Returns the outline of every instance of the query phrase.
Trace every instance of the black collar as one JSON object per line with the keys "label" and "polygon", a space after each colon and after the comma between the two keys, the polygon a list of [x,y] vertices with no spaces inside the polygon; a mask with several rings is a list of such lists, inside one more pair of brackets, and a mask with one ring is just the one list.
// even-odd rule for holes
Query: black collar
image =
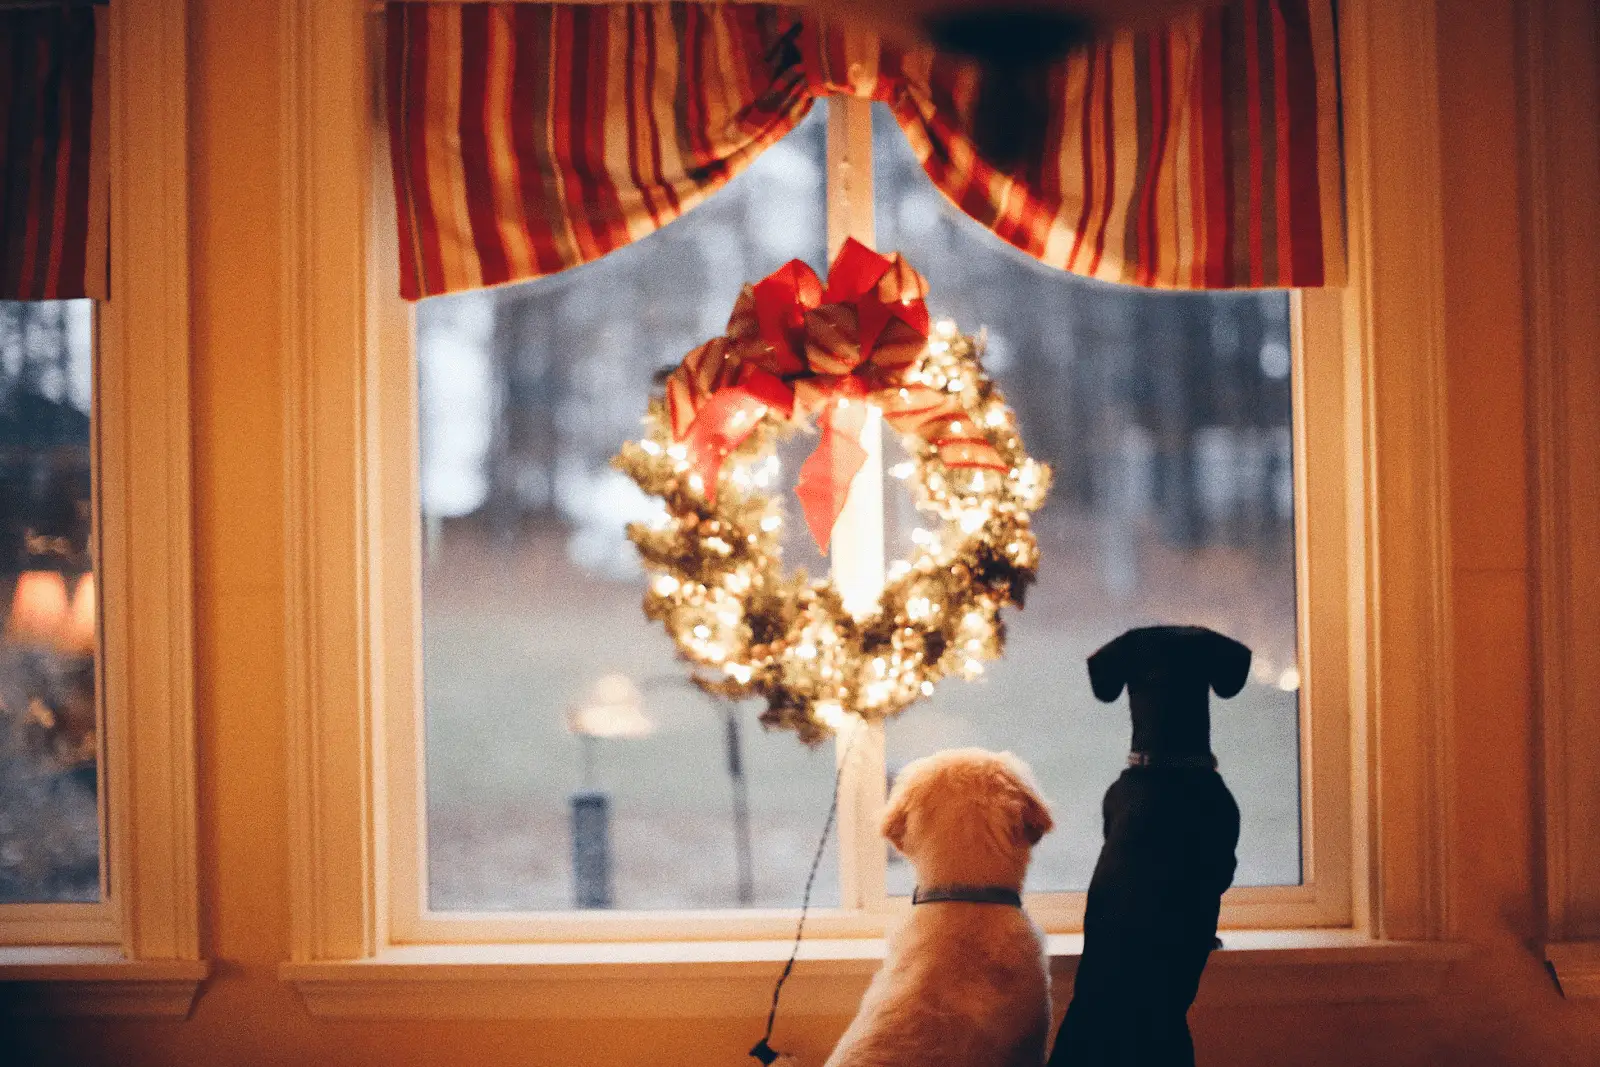
{"label": "black collar", "polygon": [[1023,907],[1021,897],[1017,891],[1005,886],[950,885],[928,888],[916,887],[912,899],[913,905],[942,902],[961,902],[1003,905],[1019,908]]}
{"label": "black collar", "polygon": [[1184,754],[1143,752],[1135,750],[1128,755],[1127,766],[1140,768],[1216,770],[1218,765],[1215,755],[1208,753],[1188,753]]}

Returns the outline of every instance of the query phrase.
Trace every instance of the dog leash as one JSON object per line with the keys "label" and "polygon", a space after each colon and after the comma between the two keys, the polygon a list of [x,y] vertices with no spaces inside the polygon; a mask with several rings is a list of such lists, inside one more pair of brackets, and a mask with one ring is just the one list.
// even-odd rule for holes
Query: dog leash
{"label": "dog leash", "polygon": [[839,760],[830,803],[823,829],[804,886],[801,909],[791,953],[776,982],[763,1038],[750,1050],[749,1055],[765,1067],[770,1067],[781,1056],[770,1044],[782,990],[795,965],[802,941],[814,882],[836,819],[843,775],[856,741],[864,729],[858,728],[852,736]]}

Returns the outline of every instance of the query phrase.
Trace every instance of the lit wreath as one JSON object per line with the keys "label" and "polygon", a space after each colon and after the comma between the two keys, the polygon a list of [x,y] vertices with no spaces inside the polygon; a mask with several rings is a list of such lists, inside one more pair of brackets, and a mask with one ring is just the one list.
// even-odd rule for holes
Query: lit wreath
{"label": "lit wreath", "polygon": [[[980,364],[982,342],[960,335],[950,322],[929,328],[925,280],[898,256],[881,256],[851,240],[832,264],[826,286],[798,259],[741,293],[726,333],[694,350],[666,377],[664,394],[650,400],[641,440],[625,444],[613,463],[667,507],[657,521],[628,527],[650,575],[643,611],[666,626],[702,690],[731,699],[764,698],[763,724],[793,729],[809,744],[828,736],[851,714],[877,721],[903,712],[951,672],[973,679],[1004,649],[1003,605],[1021,606],[1039,557],[1029,518],[1048,492],[1050,469],[1025,454],[1012,413]],[[901,435],[912,460],[891,472],[909,481],[918,510],[938,521],[914,532],[914,554],[891,565],[876,612],[859,618],[847,611],[834,582],[784,572],[780,547],[781,509],[768,490],[778,469],[774,444],[816,415],[821,441],[802,467],[796,489],[808,526],[823,551],[864,453],[858,442],[869,404]]]}

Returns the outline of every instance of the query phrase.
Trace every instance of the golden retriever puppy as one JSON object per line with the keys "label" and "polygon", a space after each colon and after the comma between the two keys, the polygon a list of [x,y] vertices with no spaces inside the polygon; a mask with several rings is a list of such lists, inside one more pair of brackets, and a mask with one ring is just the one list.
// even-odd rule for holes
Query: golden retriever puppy
{"label": "golden retriever puppy", "polygon": [[1040,1067],[1044,1061],[1050,1023],[1049,983],[1043,935],[1021,908],[1020,893],[1033,847],[1052,826],[1051,816],[1025,764],[1010,754],[965,748],[941,752],[909,764],[896,779],[883,821],[882,833],[912,864],[919,880],[910,916],[889,940],[885,963],[872,981],[855,1018],[827,1062],[827,1067]]}

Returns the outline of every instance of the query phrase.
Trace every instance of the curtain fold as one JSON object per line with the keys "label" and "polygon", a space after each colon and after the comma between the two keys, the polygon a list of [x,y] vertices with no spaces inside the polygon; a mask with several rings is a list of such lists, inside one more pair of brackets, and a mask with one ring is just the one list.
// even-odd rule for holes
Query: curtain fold
{"label": "curtain fold", "polygon": [[105,154],[94,105],[105,74],[97,84],[97,10],[84,7],[0,10],[0,300],[44,300],[106,296],[107,285]]}
{"label": "curtain fold", "polygon": [[1331,0],[1235,0],[1150,32],[1125,34],[1074,54],[1048,72],[1050,110],[1037,152],[1006,168],[984,160],[975,123],[982,71],[962,59],[862,38],[796,10],[748,4],[390,4],[388,11],[386,100],[400,232],[402,294],[411,299],[537,277],[593,260],[664,225],[702,201],[800,122],[816,98],[847,93],[889,105],[932,181],[955,205],[1001,238],[1046,264],[1096,278],[1149,287],[1188,289],[1325,285],[1343,280],[1342,190]]}

